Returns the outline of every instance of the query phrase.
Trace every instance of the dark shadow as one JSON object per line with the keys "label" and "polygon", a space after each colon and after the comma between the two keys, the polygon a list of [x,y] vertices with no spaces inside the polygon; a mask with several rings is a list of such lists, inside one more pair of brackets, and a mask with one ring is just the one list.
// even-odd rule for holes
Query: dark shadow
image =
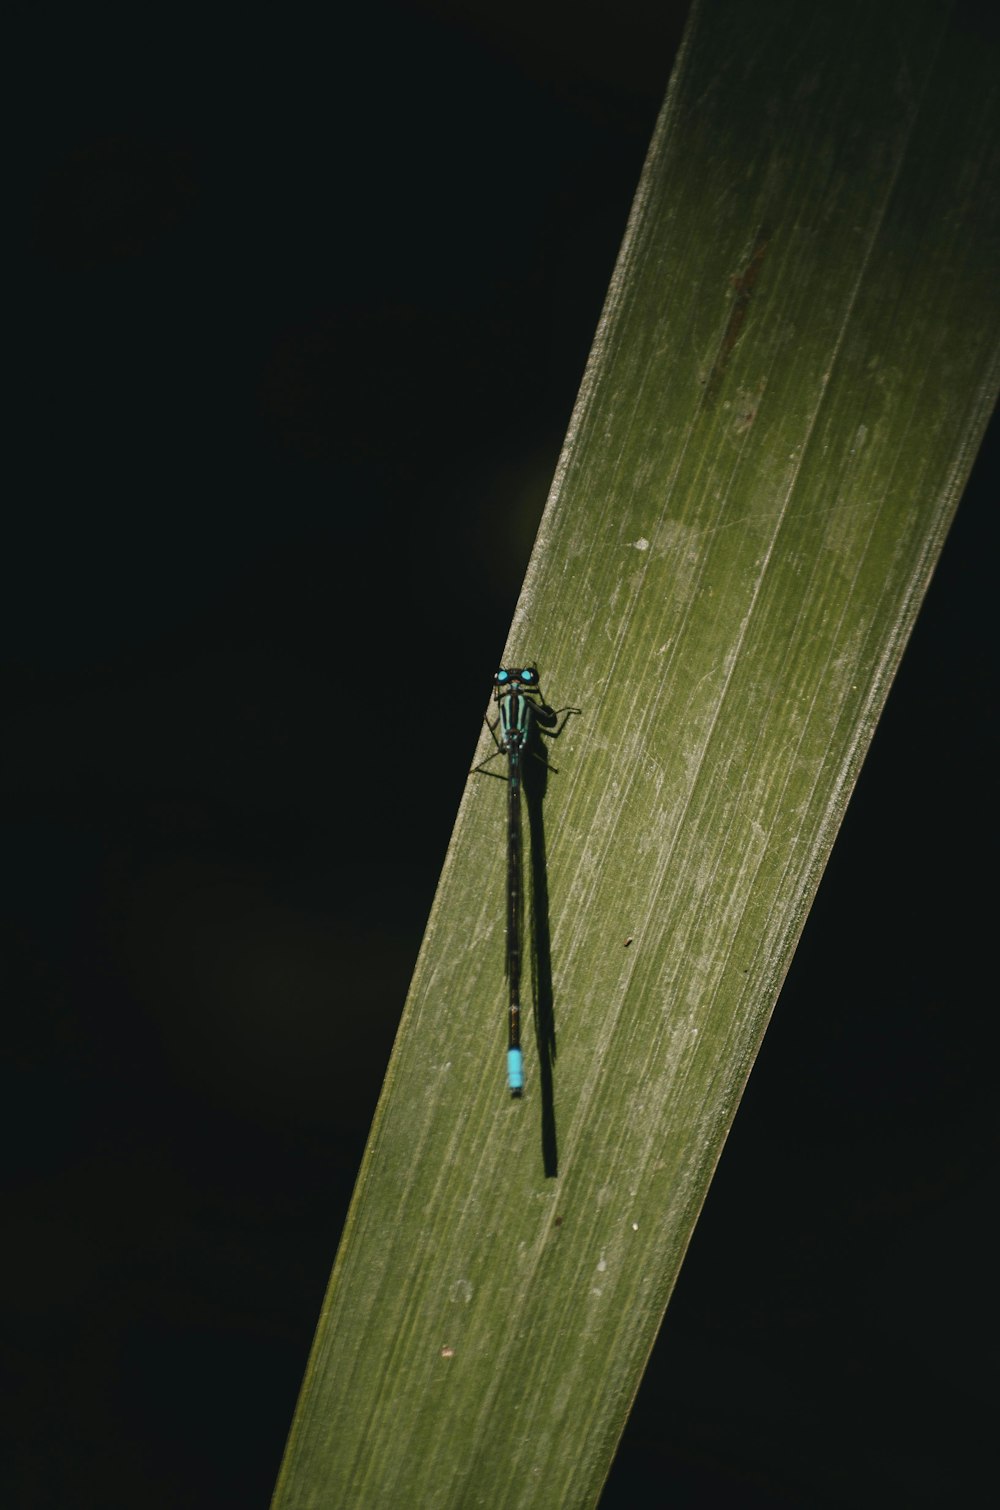
{"label": "dark shadow", "polygon": [[[543,1167],[546,1178],[558,1175],[558,1150],[554,1098],[554,1069],[557,1052],[551,960],[546,850],[544,820],[544,800],[549,771],[544,759],[544,748],[532,751],[542,758],[525,760],[523,771],[523,791],[528,817],[529,922],[532,957],[532,986],[538,1074],[541,1093],[541,1136]],[[535,746],[543,744],[535,735]]]}
{"label": "dark shadow", "polygon": [[554,1095],[554,1073],[557,1050],[551,958],[546,846],[544,820],[544,799],[550,773],[556,774],[556,768],[549,763],[547,742],[558,738],[569,717],[582,711],[574,707],[554,710],[543,704],[532,724],[527,758],[522,764],[524,801],[528,813],[529,835],[528,865],[529,875],[529,920],[532,956],[532,988],[539,1082],[541,1090],[541,1138],[544,1175],[554,1178],[558,1176],[558,1147]]}

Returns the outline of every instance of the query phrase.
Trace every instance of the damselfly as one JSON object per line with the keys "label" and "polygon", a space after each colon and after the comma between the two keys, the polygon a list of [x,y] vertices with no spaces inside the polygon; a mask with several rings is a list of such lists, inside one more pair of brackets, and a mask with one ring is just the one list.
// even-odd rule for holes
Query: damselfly
{"label": "damselfly", "polygon": [[509,997],[507,1067],[511,1096],[520,1097],[524,1086],[523,1061],[520,1038],[520,1004],[522,896],[521,796],[523,755],[531,753],[547,765],[543,752],[532,748],[535,731],[557,738],[570,715],[581,710],[574,708],[550,709],[542,697],[536,665],[517,668],[502,668],[495,673],[493,698],[497,705],[497,720],[484,719],[498,748],[473,770],[493,775],[483,769],[493,760],[505,755],[508,763],[507,777],[508,787],[506,969]]}

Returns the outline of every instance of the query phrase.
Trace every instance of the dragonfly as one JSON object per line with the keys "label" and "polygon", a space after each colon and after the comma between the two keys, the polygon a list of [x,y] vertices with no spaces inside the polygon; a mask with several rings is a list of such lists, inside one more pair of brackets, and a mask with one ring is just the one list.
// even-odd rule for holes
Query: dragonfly
{"label": "dragonfly", "polygon": [[581,711],[576,708],[550,709],[541,694],[538,668],[534,665],[500,668],[494,676],[493,699],[498,707],[496,720],[484,719],[497,748],[472,770],[495,776],[484,768],[495,759],[506,756],[508,782],[506,975],[508,984],[508,1033],[507,1066],[508,1085],[512,1097],[519,1098],[523,1094],[524,1076],[520,1033],[521,927],[523,916],[521,798],[524,754],[534,755],[552,770],[541,751],[532,748],[536,731],[557,738],[571,715]]}

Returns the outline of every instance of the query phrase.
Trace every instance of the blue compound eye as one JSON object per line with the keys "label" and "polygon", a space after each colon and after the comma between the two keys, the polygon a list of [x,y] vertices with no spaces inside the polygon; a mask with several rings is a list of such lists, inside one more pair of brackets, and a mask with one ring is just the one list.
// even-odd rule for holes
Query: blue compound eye
{"label": "blue compound eye", "polygon": [[520,679],[524,682],[532,682],[535,678],[535,673],[533,668],[524,668],[521,672]]}
{"label": "blue compound eye", "polygon": [[496,674],[495,681],[499,684],[503,684],[509,680],[509,672],[501,668]]}

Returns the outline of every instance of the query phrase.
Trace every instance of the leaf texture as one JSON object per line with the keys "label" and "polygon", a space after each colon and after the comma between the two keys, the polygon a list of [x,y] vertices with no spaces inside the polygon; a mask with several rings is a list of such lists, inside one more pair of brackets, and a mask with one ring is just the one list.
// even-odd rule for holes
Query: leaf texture
{"label": "leaf texture", "polygon": [[503,788],[475,775],[466,788],[320,1322],[274,1503],[278,1507],[591,1506],[598,1497],[701,1205],[854,782],[995,398],[997,381],[995,60],[957,12],[933,2],[807,8],[787,0],[704,0],[695,6],[653,142],[503,658],[538,662],[549,702],[580,706],[560,738],[528,823],[535,1037],[526,1029],[526,1096],[511,1102],[505,1091]]}

